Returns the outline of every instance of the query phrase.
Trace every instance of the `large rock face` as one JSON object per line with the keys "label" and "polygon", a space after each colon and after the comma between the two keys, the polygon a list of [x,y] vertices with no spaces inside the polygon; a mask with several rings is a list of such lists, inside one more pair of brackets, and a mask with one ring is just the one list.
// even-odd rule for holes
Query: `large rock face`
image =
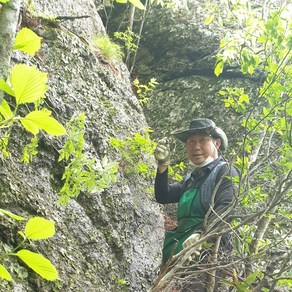
{"label": "large rock face", "polygon": [[[102,193],[81,193],[77,199],[72,201],[65,207],[55,204],[61,184],[62,171],[65,165],[58,163],[58,151],[64,143],[64,139],[55,139],[43,134],[40,138],[39,154],[31,164],[25,165],[19,162],[21,146],[28,140],[28,134],[16,127],[13,132],[10,150],[13,156],[9,159],[1,159],[0,180],[1,208],[26,217],[41,216],[56,222],[56,235],[51,239],[34,243],[29,248],[38,251],[51,260],[58,270],[60,280],[55,282],[45,281],[32,272],[27,276],[23,275],[21,266],[11,262],[4,264],[9,271],[14,264],[13,283],[0,282],[0,291],[146,291],[152,282],[157,268],[160,263],[163,219],[159,207],[153,199],[153,195],[146,191],[154,182],[139,175],[125,176],[121,170],[118,174],[117,182]],[[128,70],[123,64],[106,62],[88,48],[87,42],[82,39],[104,31],[101,21],[96,12],[94,1],[83,0],[78,2],[66,1],[50,2],[46,8],[42,1],[36,1],[36,14],[41,10],[51,11],[53,15],[86,15],[90,13],[90,18],[78,19],[78,26],[73,19],[60,29],[39,25],[32,27],[43,39],[42,49],[35,59],[29,59],[18,53],[13,56],[13,62],[26,62],[36,64],[41,71],[49,72],[49,90],[44,104],[53,111],[55,117],[64,124],[69,121],[73,113],[85,113],[86,118],[85,129],[85,153],[87,157],[95,157],[99,162],[105,155],[111,160],[119,160],[118,156],[109,146],[109,137],[124,138],[134,132],[138,132],[147,125],[141,108],[131,89]],[[10,230],[8,222],[1,219],[1,242],[15,246],[20,240],[16,229]]]}
{"label": "large rock face", "polygon": [[[218,79],[214,74],[214,70],[216,62],[216,54],[219,48],[220,41],[227,31],[234,31],[234,22],[230,27],[225,22],[225,27],[218,25],[220,16],[223,20],[227,13],[227,8],[219,1],[215,1],[211,4],[206,1],[194,1],[176,1],[181,4],[177,10],[162,8],[153,4],[147,13],[140,41],[140,45],[133,70],[133,75],[143,83],[147,83],[152,78],[156,78],[159,84],[150,95],[150,100],[146,105],[144,110],[147,121],[154,131],[152,137],[158,139],[164,136],[169,137],[177,154],[174,158],[174,162],[184,160],[185,156],[182,150],[183,146],[172,139],[170,133],[176,129],[188,127],[190,121],[195,118],[202,117],[211,118],[226,131],[230,141],[230,152],[232,152],[232,147],[236,147],[236,140],[241,137],[233,134],[239,132],[241,126],[238,122],[238,114],[231,109],[225,107],[222,96],[217,93],[227,87],[237,86],[244,89],[249,95],[258,85],[259,79],[243,76],[236,64],[231,66],[226,65],[223,72]],[[127,12],[122,6],[118,6],[113,12],[108,27],[111,34],[118,30],[124,30],[128,24],[126,20]],[[138,34],[143,16],[141,12],[136,12],[133,23],[133,31]],[[215,18],[213,22],[206,24],[206,18],[215,13]]]}
{"label": "large rock face", "polygon": [[137,55],[137,63],[132,73],[146,83],[151,78],[156,78],[159,84],[150,95],[150,99],[144,109],[145,114],[148,124],[154,129],[153,138],[158,139],[165,136],[169,137],[176,154],[173,157],[173,162],[186,161],[183,144],[174,140],[170,134],[174,130],[188,127],[191,120],[201,117],[206,117],[214,120],[217,125],[223,128],[229,139],[229,154],[236,148],[236,144],[240,136],[233,133],[239,134],[241,126],[238,120],[239,114],[230,108],[226,108],[219,91],[227,88],[236,86],[243,89],[250,95],[260,82],[260,78],[248,78],[240,73],[240,69],[235,66],[226,66],[219,78],[215,76],[214,71],[220,40],[229,29],[218,26],[218,19],[214,19],[214,23],[206,24],[205,19],[213,13],[216,9],[221,11],[219,15],[224,18],[225,9],[219,2],[212,7],[208,2],[195,1],[182,1],[188,4],[175,11],[154,7],[149,14],[145,23],[140,43],[141,47]]}

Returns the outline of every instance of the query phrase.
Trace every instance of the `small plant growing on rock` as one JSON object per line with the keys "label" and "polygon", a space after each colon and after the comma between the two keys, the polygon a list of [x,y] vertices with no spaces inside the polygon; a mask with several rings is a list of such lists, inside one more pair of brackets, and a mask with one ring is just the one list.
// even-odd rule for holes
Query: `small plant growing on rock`
{"label": "small plant growing on rock", "polygon": [[124,55],[122,47],[118,44],[114,43],[108,36],[104,36],[98,35],[100,36],[96,36],[93,41],[94,46],[95,46],[99,49],[101,53],[104,57],[105,58],[109,60],[113,60],[122,61]]}
{"label": "small plant growing on rock", "polygon": [[60,151],[60,156],[58,161],[64,161],[67,163],[62,178],[64,183],[60,191],[60,198],[58,202],[66,206],[70,198],[76,198],[82,191],[89,192],[101,192],[116,180],[116,173],[118,169],[118,162],[109,162],[106,156],[99,162],[94,158],[89,158],[83,153],[85,144],[84,133],[84,123],[85,115],[83,113],[77,116],[73,116],[67,127],[69,134],[66,143]]}

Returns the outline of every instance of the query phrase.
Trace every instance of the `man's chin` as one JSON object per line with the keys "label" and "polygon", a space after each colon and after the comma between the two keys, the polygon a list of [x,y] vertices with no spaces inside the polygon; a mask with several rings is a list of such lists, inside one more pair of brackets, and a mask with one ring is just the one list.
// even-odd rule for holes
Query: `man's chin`
{"label": "man's chin", "polygon": [[203,163],[205,160],[206,159],[195,159],[197,160],[192,160],[192,161],[195,165],[199,165]]}

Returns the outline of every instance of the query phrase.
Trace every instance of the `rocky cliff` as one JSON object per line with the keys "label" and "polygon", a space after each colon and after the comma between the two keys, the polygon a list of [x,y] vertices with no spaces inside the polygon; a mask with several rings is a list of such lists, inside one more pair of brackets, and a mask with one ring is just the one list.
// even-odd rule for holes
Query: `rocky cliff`
{"label": "rocky cliff", "polygon": [[[58,270],[60,280],[53,282],[45,281],[32,272],[25,274],[22,266],[15,262],[6,263],[7,269],[12,271],[13,283],[0,282],[0,291],[146,291],[152,282],[160,262],[160,254],[163,220],[159,207],[154,201],[152,193],[144,191],[152,186],[154,182],[142,176],[134,175],[126,177],[122,171],[117,172],[117,182],[103,192],[82,193],[65,207],[57,204],[59,190],[62,183],[61,178],[65,165],[57,162],[59,155],[58,151],[64,143],[64,138],[56,139],[44,134],[40,136],[39,153],[30,164],[23,164],[19,162],[21,149],[28,139],[28,134],[20,128],[15,128],[12,134],[10,150],[13,155],[8,159],[1,159],[0,178],[1,207],[24,217],[41,216],[54,221],[56,225],[56,235],[51,239],[41,242],[33,243],[30,247],[49,258]],[[105,32],[103,25],[98,14],[95,1],[69,1],[34,1],[31,15],[24,6],[22,12],[22,26],[28,26],[42,37],[42,48],[35,58],[29,58],[19,53],[15,53],[12,59],[14,63],[24,62],[36,65],[40,70],[49,73],[49,88],[45,102],[46,107],[53,111],[53,116],[65,125],[74,114],[85,113],[85,154],[89,157],[94,157],[100,162],[105,155],[111,161],[119,161],[121,158],[118,153],[109,147],[109,137],[117,137],[122,139],[134,132],[140,132],[147,124],[141,107],[131,89],[129,73],[125,65],[119,62],[109,62],[91,49],[89,44],[93,36]],[[1,218],[1,241],[6,244],[16,246],[21,239],[17,234],[17,229],[10,229],[8,222]],[[47,21],[49,16],[69,16],[73,18],[57,23]],[[80,19],[75,16],[85,16]]]}

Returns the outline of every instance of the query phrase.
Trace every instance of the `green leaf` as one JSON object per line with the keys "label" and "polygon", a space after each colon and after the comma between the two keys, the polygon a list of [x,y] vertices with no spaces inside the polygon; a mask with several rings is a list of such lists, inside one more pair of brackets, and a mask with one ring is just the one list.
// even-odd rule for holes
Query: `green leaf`
{"label": "green leaf", "polygon": [[42,72],[35,68],[36,67],[29,66],[25,64],[17,64],[12,68],[11,79],[12,86],[13,86],[17,105],[24,103],[36,102],[40,100],[40,98],[45,98],[45,93],[48,87],[46,84],[47,80],[47,73]]}
{"label": "green leaf", "polygon": [[214,74],[218,77],[223,71],[224,63],[225,62],[222,61],[218,62],[214,70]]}
{"label": "green leaf", "polygon": [[11,110],[9,105],[5,99],[2,99],[2,102],[0,106],[0,113],[4,118],[5,120],[12,119],[14,116]]}
{"label": "green leaf", "polygon": [[41,45],[41,38],[31,30],[25,27],[18,32],[16,36],[14,45],[13,49],[22,51],[26,53],[31,56],[32,56],[40,49]]}
{"label": "green leaf", "polygon": [[0,0],[0,3],[6,3],[10,1],[11,0]]}
{"label": "green leaf", "polygon": [[51,111],[44,109],[40,111],[37,110],[32,112],[31,112],[23,118],[20,119],[21,124],[25,127],[26,130],[34,134],[35,135],[40,131],[38,130],[43,130],[47,132],[49,134],[57,136],[64,135],[66,134],[66,130],[57,120],[52,117],[50,117]]}
{"label": "green leaf", "polygon": [[286,107],[286,111],[289,116],[292,116],[292,101],[291,99],[288,103],[287,101]]}
{"label": "green leaf", "polygon": [[53,264],[47,259],[38,253],[35,253],[25,249],[18,251],[16,254],[24,263],[38,274],[43,278],[47,280],[55,280],[59,279],[57,271]]}
{"label": "green leaf", "polygon": [[212,22],[214,18],[214,14],[212,14],[205,19],[205,24],[207,24],[207,25],[211,23]]}
{"label": "green leaf", "polygon": [[248,94],[241,94],[238,101],[240,102],[238,103],[243,103],[244,102],[249,103],[249,98]]}
{"label": "green leaf", "polygon": [[249,285],[250,285],[255,281],[257,277],[260,273],[257,271],[251,274],[247,277],[245,282]]}
{"label": "green leaf", "polygon": [[6,215],[15,220],[22,221],[20,220],[25,220],[26,218],[13,214],[13,213],[3,209],[0,209],[0,214],[2,214]]}
{"label": "green leaf", "polygon": [[12,96],[15,96],[15,94],[12,88],[2,79],[0,79],[0,89],[1,89],[8,94]]}
{"label": "green leaf", "polygon": [[127,0],[116,0],[117,3],[127,3],[129,1]]}
{"label": "green leaf", "polygon": [[0,264],[0,276],[1,278],[6,280],[8,281],[12,281],[12,278],[10,274],[3,265]]}
{"label": "green leaf", "polygon": [[140,0],[129,0],[130,3],[139,9],[144,10],[146,9],[144,5],[142,4]]}
{"label": "green leaf", "polygon": [[29,220],[26,225],[25,228],[24,232],[27,238],[34,240],[46,239],[52,237],[55,233],[55,223],[44,218],[40,217],[34,217],[30,219]]}

